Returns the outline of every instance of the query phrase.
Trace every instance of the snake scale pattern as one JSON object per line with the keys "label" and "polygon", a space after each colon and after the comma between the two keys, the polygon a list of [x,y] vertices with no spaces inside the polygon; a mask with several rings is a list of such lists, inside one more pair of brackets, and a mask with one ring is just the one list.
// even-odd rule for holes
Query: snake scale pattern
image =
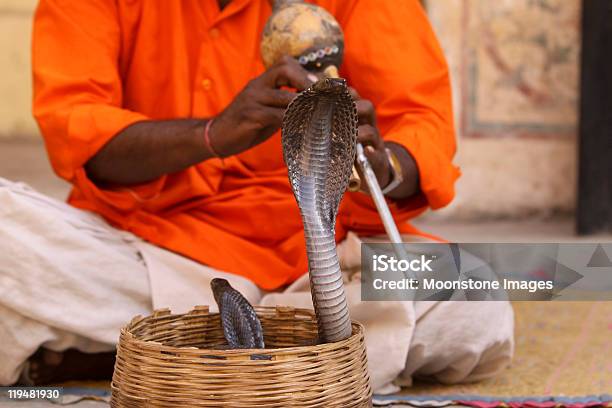
{"label": "snake scale pattern", "polygon": [[221,322],[226,340],[229,348],[233,349],[240,348],[264,348],[263,330],[259,319],[250,303],[245,299],[241,293],[232,287],[226,279],[216,278],[211,281],[211,287],[220,312]]}
{"label": "snake scale pattern", "polygon": [[351,334],[351,325],[341,272],[336,250],[335,231],[336,216],[341,199],[348,185],[356,152],[357,116],[355,104],[343,79],[327,78],[319,81],[296,97],[287,108],[282,124],[282,141],[284,158],[287,165],[290,182],[301,213],[304,226],[312,299],[317,318],[321,341],[333,342],[348,338]]}
{"label": "snake scale pattern", "polygon": [[[355,104],[348,90],[345,80],[337,78],[326,78],[320,80],[297,96],[286,109],[282,125],[282,143],[284,159],[288,169],[289,178],[303,221],[309,268],[311,293],[318,324],[320,342],[335,342],[348,338],[352,332],[351,322],[336,249],[335,232],[336,216],[341,199],[348,185],[356,153],[357,113]],[[248,347],[254,344],[263,344],[261,325],[252,308],[244,298],[228,285],[212,285],[219,306],[226,339],[231,347]]]}

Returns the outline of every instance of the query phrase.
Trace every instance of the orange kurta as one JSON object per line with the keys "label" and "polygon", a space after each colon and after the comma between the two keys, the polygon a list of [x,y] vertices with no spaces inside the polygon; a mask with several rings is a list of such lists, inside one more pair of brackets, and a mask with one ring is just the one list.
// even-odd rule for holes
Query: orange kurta
{"label": "orange kurta", "polygon": [[[68,200],[73,206],[98,212],[115,226],[130,231],[151,242],[211,266],[249,278],[265,289],[273,289],[297,279],[307,268],[302,222],[289,185],[278,133],[255,148],[224,160],[213,159],[143,185],[111,190],[101,189],[89,180],[83,166],[112,137],[129,125],[141,120],[214,116],[224,109],[249,80],[263,72],[259,46],[262,29],[271,11],[268,0],[234,0],[221,12],[215,0],[151,1],[141,0],[41,1],[35,14],[33,39],[34,109],[55,172],[75,185]],[[451,162],[455,149],[449,78],[446,63],[424,13],[417,0],[317,0],[338,19],[345,32],[345,61],[340,73],[364,97],[374,102],[383,138],[403,144],[414,157],[419,168],[421,194],[404,202],[391,205],[397,222],[405,222],[430,207],[439,208],[450,202],[454,194],[453,185],[460,172]],[[360,193],[345,194],[338,216],[337,239],[342,239],[349,229],[365,235],[384,231],[370,198]],[[407,224],[402,224],[402,232],[418,232]]]}

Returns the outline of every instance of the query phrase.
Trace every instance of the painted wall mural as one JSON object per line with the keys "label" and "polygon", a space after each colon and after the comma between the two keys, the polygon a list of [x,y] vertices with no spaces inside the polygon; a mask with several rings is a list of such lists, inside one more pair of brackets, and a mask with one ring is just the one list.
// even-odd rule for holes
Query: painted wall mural
{"label": "painted wall mural", "polygon": [[[462,38],[460,45],[458,73],[460,82],[461,114],[461,126],[464,137],[514,134],[543,136],[575,134],[577,115],[579,68],[580,18],[580,2],[576,0],[509,0],[495,1],[463,0],[455,3],[455,12],[460,13],[459,31],[453,34]],[[453,12],[449,7],[446,12],[441,8],[449,5],[445,2],[430,1],[428,5],[434,22],[454,17],[444,15]]]}
{"label": "painted wall mural", "polygon": [[563,0],[513,0],[509,1],[464,1],[465,27],[469,39],[463,55],[465,89],[463,97],[466,106],[463,126],[466,136],[511,133],[534,135],[558,135],[575,133],[576,123],[579,55],[580,15],[579,2]]}

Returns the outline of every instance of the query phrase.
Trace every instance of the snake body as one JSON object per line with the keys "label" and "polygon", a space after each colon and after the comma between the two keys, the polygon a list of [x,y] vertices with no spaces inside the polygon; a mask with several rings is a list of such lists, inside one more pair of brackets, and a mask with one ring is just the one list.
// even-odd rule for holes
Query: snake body
{"label": "snake body", "polygon": [[356,150],[357,118],[356,107],[343,79],[324,78],[296,97],[287,108],[282,125],[282,145],[290,181],[303,221],[308,259],[311,294],[318,323],[320,339],[325,342],[338,341],[349,337],[352,330],[341,272],[336,251],[335,230],[336,217],[340,201],[348,185]]}
{"label": "snake body", "polygon": [[[282,143],[284,159],[287,165],[289,178],[303,221],[308,261],[311,293],[319,330],[320,342],[336,342],[347,338],[353,333],[336,249],[335,232],[336,217],[340,201],[348,185],[356,152],[357,114],[355,104],[343,79],[327,78],[319,81],[296,97],[287,108],[282,122]],[[263,347],[263,335],[259,321],[251,305],[224,280],[214,279],[213,291],[220,310],[224,333],[230,347],[254,348]]]}

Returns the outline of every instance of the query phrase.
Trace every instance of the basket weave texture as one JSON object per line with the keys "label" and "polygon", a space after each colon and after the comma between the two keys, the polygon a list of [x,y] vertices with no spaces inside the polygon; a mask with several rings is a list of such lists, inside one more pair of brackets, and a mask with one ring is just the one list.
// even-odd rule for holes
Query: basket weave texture
{"label": "basket weave texture", "polygon": [[369,384],[363,326],[353,321],[353,335],[347,339],[336,343],[316,344],[317,334],[316,318],[312,311],[287,307],[255,307],[263,327],[266,349],[222,349],[226,345],[218,313],[210,313],[207,306],[199,306],[187,314],[174,315],[168,310],[159,310],[147,317],[136,316],[121,332],[112,384],[111,407],[370,407],[372,392]]}

